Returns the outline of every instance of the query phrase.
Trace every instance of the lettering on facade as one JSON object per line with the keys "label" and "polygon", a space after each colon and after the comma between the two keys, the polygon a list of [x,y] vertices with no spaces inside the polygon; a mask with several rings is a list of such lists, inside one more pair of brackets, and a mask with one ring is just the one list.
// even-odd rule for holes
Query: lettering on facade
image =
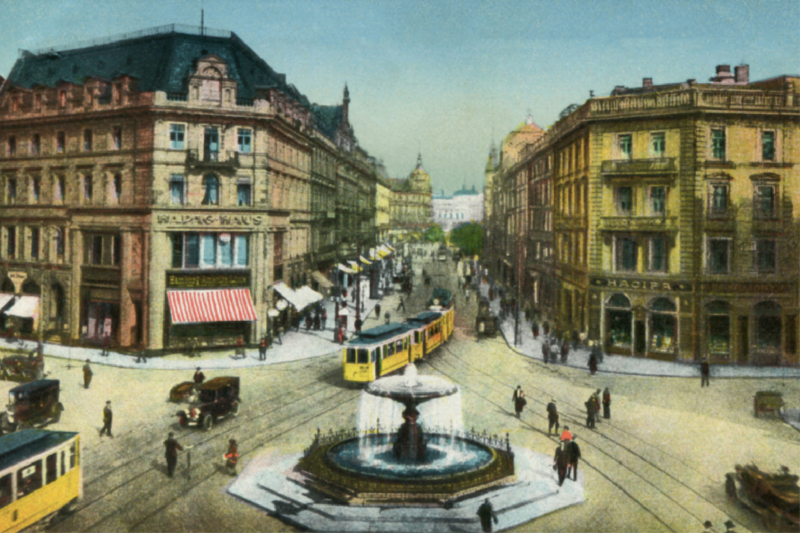
{"label": "lettering on facade", "polygon": [[715,293],[729,293],[733,292],[740,293],[744,292],[749,293],[786,294],[796,291],[790,284],[783,283],[705,283],[702,286],[704,292]]}
{"label": "lettering on facade", "polygon": [[167,279],[168,287],[179,289],[203,289],[220,288],[243,287],[249,287],[250,283],[248,274],[238,274],[191,275],[181,274],[168,274]]}
{"label": "lettering on facade", "polygon": [[661,280],[637,280],[615,279],[596,278],[592,280],[592,284],[598,286],[616,289],[641,290],[654,291],[687,291],[691,290],[691,283],[669,282]]}
{"label": "lettering on facade", "polygon": [[237,215],[196,214],[195,214],[160,214],[156,216],[158,224],[186,226],[260,226],[265,223],[263,215],[251,215],[247,214]]}

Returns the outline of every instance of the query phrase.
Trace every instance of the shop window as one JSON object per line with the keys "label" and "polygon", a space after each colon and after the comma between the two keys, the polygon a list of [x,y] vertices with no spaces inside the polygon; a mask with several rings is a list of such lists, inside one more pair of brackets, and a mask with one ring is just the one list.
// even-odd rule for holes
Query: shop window
{"label": "shop window", "polygon": [[632,141],[632,134],[622,134],[618,136],[618,150],[619,154],[622,159],[631,159],[633,150]]}
{"label": "shop window", "polygon": [[170,124],[170,148],[177,150],[183,150],[185,147],[185,125],[181,124]]}
{"label": "shop window", "polygon": [[30,155],[35,156],[40,155],[41,151],[41,139],[39,134],[35,134],[31,137],[30,144]]}
{"label": "shop window", "polygon": [[16,154],[16,138],[13,136],[9,136],[7,140],[7,153],[9,157],[15,156]]}
{"label": "shop window", "polygon": [[730,257],[731,239],[725,238],[712,238],[708,240],[707,263],[709,272],[713,274],[727,274],[730,270]]}
{"label": "shop window", "polygon": [[56,135],[56,152],[59,153],[64,153],[65,149],[65,134],[62,130],[62,132],[58,132]]}
{"label": "shop window", "polygon": [[35,227],[30,229],[30,258],[36,260],[34,259],[39,259],[40,251],[40,229]]}
{"label": "shop window", "polygon": [[204,185],[204,197],[201,205],[219,205],[219,181],[217,177],[212,175],[204,177],[203,187]]}
{"label": "shop window", "polygon": [[183,235],[179,233],[171,234],[172,248],[172,268],[181,268],[183,263]]}
{"label": "shop window", "polygon": [[776,272],[777,260],[776,241],[769,239],[761,239],[756,241],[756,259],[757,269],[759,273],[772,273]]}
{"label": "shop window", "polygon": [[650,349],[656,351],[670,351],[674,349],[676,337],[675,335],[676,323],[676,318],[674,314],[676,311],[676,306],[669,300],[665,298],[659,298],[652,303],[650,309],[651,313],[650,336]]}
{"label": "shop window", "polygon": [[724,302],[712,302],[707,306],[708,326],[708,346],[709,354],[718,355],[730,355],[730,309],[728,304]]}
{"label": "shop window", "polygon": [[650,146],[651,156],[656,158],[660,158],[664,157],[665,151],[665,132],[659,132],[657,133],[652,133],[650,137]]}
{"label": "shop window", "polygon": [[170,179],[170,203],[173,205],[184,205],[185,201],[185,184],[184,177],[179,174],[173,174]]}
{"label": "shop window", "polygon": [[615,238],[616,258],[616,271],[637,271],[637,242],[632,236],[618,236]]}
{"label": "shop window", "polygon": [[709,214],[712,216],[723,216],[727,214],[728,206],[728,184],[724,183],[714,183],[709,186]]}
{"label": "shop window", "polygon": [[652,215],[659,216],[664,216],[666,211],[667,189],[663,186],[655,186],[649,188],[650,198],[650,210]]}
{"label": "shop window", "polygon": [[242,267],[247,267],[249,263],[248,236],[246,235],[236,235],[236,262],[237,266]]}
{"label": "shop window", "polygon": [[83,147],[84,151],[92,151],[93,141],[93,136],[92,131],[88,129],[84,131],[83,140]]}
{"label": "shop window", "polygon": [[762,184],[755,186],[754,208],[754,214],[756,218],[765,219],[772,219],[776,217],[777,213],[776,204],[777,206],[776,197],[776,185],[771,184],[767,185]]}
{"label": "shop window", "polygon": [[252,131],[249,129],[238,129],[238,151],[242,153],[251,153],[252,147]]}
{"label": "shop window", "polygon": [[220,263],[222,267],[231,267],[233,262],[233,249],[231,235],[229,234],[221,234],[218,239],[219,245],[219,249]]}
{"label": "shop window", "polygon": [[649,247],[648,270],[652,272],[668,272],[668,257],[667,238],[664,236],[655,236],[649,238]]}
{"label": "shop window", "polygon": [[195,268],[199,266],[200,250],[200,241],[199,234],[185,234],[185,241],[186,246],[185,257],[185,267],[191,268]]}
{"label": "shop window", "polygon": [[616,192],[616,199],[617,213],[620,215],[629,215],[632,213],[633,203],[633,191],[632,187],[625,186],[623,187],[617,187]]}
{"label": "shop window", "polygon": [[782,332],[781,307],[776,303],[767,301],[757,304],[754,309],[756,317],[756,344],[759,349],[780,349]]}
{"label": "shop window", "polygon": [[607,320],[608,328],[606,336],[607,342],[611,347],[617,347],[630,348],[632,339],[632,313],[629,299],[621,294],[616,294],[610,298],[606,306],[607,310]]}
{"label": "shop window", "polygon": [[113,127],[112,132],[112,146],[113,150],[120,150],[122,143],[122,131],[120,127]]}
{"label": "shop window", "polygon": [[724,161],[726,157],[726,133],[724,128],[713,128],[711,131],[711,157],[714,159]]}
{"label": "shop window", "polygon": [[250,206],[251,200],[251,185],[248,181],[247,183],[239,183],[237,186],[237,200],[239,206]]}
{"label": "shop window", "polygon": [[775,161],[775,131],[762,131],[762,161]]}
{"label": "shop window", "polygon": [[215,267],[217,262],[217,247],[216,236],[212,234],[207,234],[202,236],[202,245],[203,251],[202,255],[203,261],[203,266],[210,267]]}

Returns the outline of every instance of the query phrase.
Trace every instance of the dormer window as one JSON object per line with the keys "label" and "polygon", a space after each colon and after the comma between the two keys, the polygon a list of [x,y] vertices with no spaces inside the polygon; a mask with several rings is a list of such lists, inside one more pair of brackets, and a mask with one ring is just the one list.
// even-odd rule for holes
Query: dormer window
{"label": "dormer window", "polygon": [[203,71],[202,75],[205,79],[202,80],[200,94],[201,100],[206,101],[219,102],[221,98],[221,83],[220,78],[222,77],[220,71],[213,67],[208,67]]}
{"label": "dormer window", "polygon": [[64,108],[66,107],[67,95],[65,90],[61,90],[63,91],[59,91],[59,107]]}
{"label": "dormer window", "polygon": [[36,94],[34,98],[34,108],[37,112],[41,111],[42,105],[42,95],[40,94]]}

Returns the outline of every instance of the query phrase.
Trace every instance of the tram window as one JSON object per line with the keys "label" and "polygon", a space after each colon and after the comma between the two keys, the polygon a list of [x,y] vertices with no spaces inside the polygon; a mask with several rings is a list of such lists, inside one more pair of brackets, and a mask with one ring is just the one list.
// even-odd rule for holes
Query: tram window
{"label": "tram window", "polygon": [[62,476],[65,475],[66,471],[66,455],[65,451],[61,451],[61,464],[60,473]]}
{"label": "tram window", "polygon": [[400,339],[396,341],[396,352],[398,353],[402,351],[403,351],[403,343],[402,339]]}
{"label": "tram window", "polygon": [[365,349],[359,349],[358,352],[358,363],[362,364],[369,363],[369,351]]}
{"label": "tram window", "polygon": [[388,346],[386,345],[384,345],[383,348],[383,357],[385,358],[389,356]]}
{"label": "tram window", "polygon": [[17,497],[21,498],[42,487],[42,461],[38,460],[18,470],[17,487]]}
{"label": "tram window", "polygon": [[380,353],[379,349],[376,349],[372,351],[372,357],[371,361],[374,362],[380,357]]}
{"label": "tram window", "polygon": [[12,499],[12,474],[8,474],[0,479],[0,508],[4,507],[11,503]]}
{"label": "tram window", "polygon": [[347,349],[347,363],[355,363],[356,361],[356,353],[355,349],[349,348],[351,349]]}
{"label": "tram window", "polygon": [[76,464],[76,444],[73,442],[70,447],[70,470],[74,468]]}
{"label": "tram window", "polygon": [[394,355],[395,351],[394,350],[394,343],[391,342],[386,345],[385,346],[385,347],[388,352],[388,354],[386,355],[390,356]]}
{"label": "tram window", "polygon": [[58,476],[57,463],[57,453],[54,453],[46,457],[46,484],[51,483],[56,480]]}
{"label": "tram window", "polygon": [[415,344],[419,344],[420,342],[420,335],[419,331],[415,331],[414,334],[414,342]]}

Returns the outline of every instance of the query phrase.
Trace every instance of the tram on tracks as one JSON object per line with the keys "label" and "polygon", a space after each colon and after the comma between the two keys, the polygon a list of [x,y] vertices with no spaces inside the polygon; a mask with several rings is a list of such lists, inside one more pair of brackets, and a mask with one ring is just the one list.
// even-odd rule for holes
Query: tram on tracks
{"label": "tram on tracks", "polygon": [[433,293],[428,310],[402,323],[391,323],[364,330],[354,338],[347,342],[342,354],[343,374],[345,381],[365,383],[373,381],[403,368],[408,364],[426,356],[452,336],[454,328],[454,299],[452,293],[444,289],[436,288]]}
{"label": "tram on tracks", "polygon": [[0,437],[0,533],[15,533],[41,520],[50,518],[63,509],[68,508],[82,496],[81,458],[79,434],[73,432],[26,429]]}

